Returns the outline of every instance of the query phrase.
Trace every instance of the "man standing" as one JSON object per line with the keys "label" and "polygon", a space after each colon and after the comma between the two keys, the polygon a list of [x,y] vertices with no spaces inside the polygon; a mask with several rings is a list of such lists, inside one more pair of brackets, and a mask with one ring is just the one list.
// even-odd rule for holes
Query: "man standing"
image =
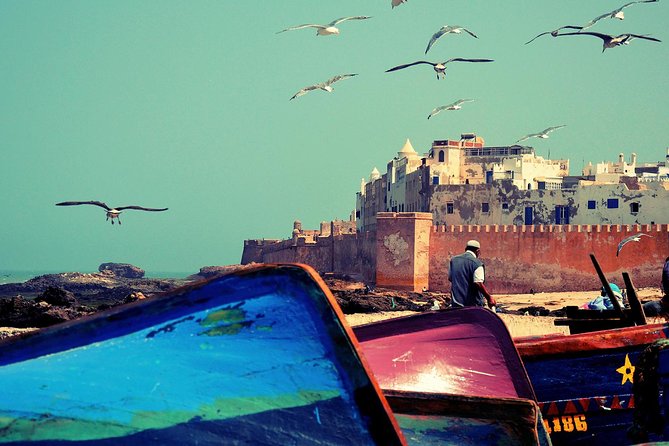
{"label": "man standing", "polygon": [[495,300],[487,290],[484,284],[485,274],[483,263],[479,258],[480,248],[480,243],[475,240],[468,240],[464,253],[451,258],[448,277],[451,284],[451,298],[453,307],[477,306],[486,307],[492,307],[496,304]]}

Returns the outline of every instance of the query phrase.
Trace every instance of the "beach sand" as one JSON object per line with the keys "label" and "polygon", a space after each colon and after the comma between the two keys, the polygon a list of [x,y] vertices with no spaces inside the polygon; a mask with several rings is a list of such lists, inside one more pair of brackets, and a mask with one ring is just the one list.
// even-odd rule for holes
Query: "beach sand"
{"label": "beach sand", "polygon": [[[599,295],[599,290],[580,292],[563,292],[524,294],[493,294],[499,307],[510,311],[532,306],[540,306],[552,311],[561,309],[567,306],[580,306],[590,301]],[[511,314],[498,312],[499,316],[505,323],[513,337],[533,336],[557,333],[569,334],[568,327],[554,325],[555,317]],[[364,313],[349,314],[345,316],[350,326],[356,326],[390,318],[406,316],[417,313],[410,311],[398,311],[396,312]],[[637,290],[637,294],[641,302],[658,299],[662,296],[659,288],[647,288]],[[663,322],[664,318],[648,318],[648,323]]]}

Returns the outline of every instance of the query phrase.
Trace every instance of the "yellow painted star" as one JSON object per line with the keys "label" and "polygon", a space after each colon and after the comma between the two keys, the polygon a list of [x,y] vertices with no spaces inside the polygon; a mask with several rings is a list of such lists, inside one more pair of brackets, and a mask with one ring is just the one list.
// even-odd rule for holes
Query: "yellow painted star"
{"label": "yellow painted star", "polygon": [[627,353],[625,359],[625,364],[616,370],[618,373],[622,374],[622,380],[621,384],[625,384],[629,380],[633,384],[633,375],[636,367],[632,365],[629,359],[629,355]]}

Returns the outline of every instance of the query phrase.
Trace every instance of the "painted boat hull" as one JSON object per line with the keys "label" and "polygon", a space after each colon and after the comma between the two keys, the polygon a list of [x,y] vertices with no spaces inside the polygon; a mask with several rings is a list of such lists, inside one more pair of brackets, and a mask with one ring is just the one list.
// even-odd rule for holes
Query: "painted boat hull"
{"label": "painted boat hull", "polygon": [[635,405],[632,388],[634,368],[642,351],[656,340],[666,338],[669,333],[669,327],[665,324],[655,324],[570,335],[560,335],[515,339],[516,345],[522,358],[538,399],[546,426],[555,445],[588,445],[599,444],[609,446],[634,444],[627,437],[626,432],[632,425],[632,418]]}
{"label": "painted boat hull", "polygon": [[300,266],[267,266],[202,282],[159,297],[121,307],[85,319],[44,329],[0,344],[0,445],[124,445],[150,444],[247,445],[265,444],[334,445],[342,444],[395,445],[406,444],[400,428],[363,359],[359,356],[354,338],[328,288],[309,267]]}
{"label": "painted boat hull", "polygon": [[[481,444],[551,444],[544,428],[531,384],[508,330],[499,317],[490,311],[479,308],[465,308],[421,314],[354,327],[354,332],[379,384],[388,398],[409,443],[474,445]],[[403,403],[403,399],[412,403]]]}

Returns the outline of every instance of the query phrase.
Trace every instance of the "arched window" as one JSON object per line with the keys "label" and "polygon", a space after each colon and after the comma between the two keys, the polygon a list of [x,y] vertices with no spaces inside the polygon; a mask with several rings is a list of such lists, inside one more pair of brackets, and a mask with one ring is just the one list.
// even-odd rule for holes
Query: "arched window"
{"label": "arched window", "polygon": [[441,150],[439,151],[438,160],[440,162],[444,162],[445,160],[445,155],[443,150]]}

